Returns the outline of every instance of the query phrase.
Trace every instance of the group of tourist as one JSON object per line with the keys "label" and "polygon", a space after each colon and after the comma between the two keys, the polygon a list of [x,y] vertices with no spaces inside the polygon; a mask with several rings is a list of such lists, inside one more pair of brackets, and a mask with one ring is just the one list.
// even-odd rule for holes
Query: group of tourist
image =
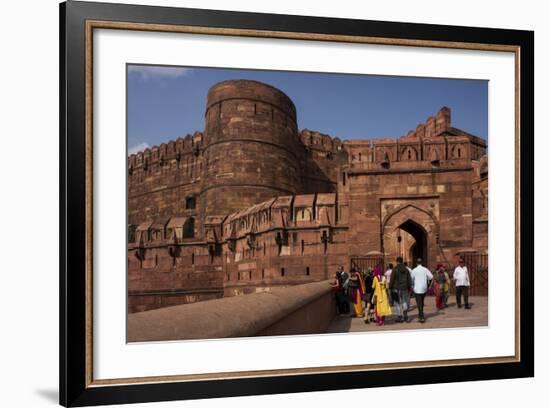
{"label": "group of tourist", "polygon": [[[396,265],[389,264],[384,273],[381,263],[373,268],[369,268],[363,273],[353,267],[349,274],[345,272],[343,266],[339,266],[331,285],[335,292],[339,315],[346,315],[352,312],[350,304],[353,308],[353,316],[363,318],[366,324],[373,322],[379,325],[385,325],[385,317],[395,314],[398,322],[411,322],[408,316],[411,294],[414,297],[418,311],[418,318],[421,323],[425,322],[424,306],[426,294],[431,291],[435,296],[435,303],[438,310],[448,307],[448,298],[451,285],[451,281],[445,265],[438,264],[434,273],[422,264],[422,259],[417,259],[416,266],[412,269],[403,261],[402,257],[398,257]],[[456,301],[457,307],[461,308],[463,298],[465,308],[470,310],[469,297],[469,279],[468,270],[461,257],[451,279],[455,281]]]}

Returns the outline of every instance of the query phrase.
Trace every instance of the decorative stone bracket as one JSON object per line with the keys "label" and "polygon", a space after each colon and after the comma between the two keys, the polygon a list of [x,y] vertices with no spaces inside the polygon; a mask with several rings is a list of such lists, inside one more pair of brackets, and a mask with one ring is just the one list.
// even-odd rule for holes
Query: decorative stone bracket
{"label": "decorative stone bracket", "polygon": [[134,253],[136,257],[140,262],[140,268],[142,268],[145,257],[146,248],[143,246],[141,246],[136,249],[135,249]]}
{"label": "decorative stone bracket", "polygon": [[256,234],[252,233],[249,233],[247,236],[247,241],[246,241],[249,248],[250,249],[255,249],[256,245]]}
{"label": "decorative stone bracket", "polygon": [[145,247],[140,247],[135,250],[135,254],[136,258],[138,258],[141,262],[145,257],[145,251],[146,251]]}
{"label": "decorative stone bracket", "polygon": [[280,246],[287,245],[288,245],[288,235],[289,237],[288,231],[284,230],[280,230],[282,231],[277,232],[275,239],[276,244]]}
{"label": "decorative stone bracket", "polygon": [[231,238],[231,237],[227,239],[227,244],[228,248],[231,252],[235,252],[236,248],[236,238]]}
{"label": "decorative stone bracket", "polygon": [[282,252],[282,247],[284,246],[288,246],[289,235],[287,230],[283,229],[283,230],[277,232],[277,234],[275,238],[275,241],[278,247],[278,253],[281,254]]}
{"label": "decorative stone bracket", "polygon": [[320,239],[324,246],[324,251],[325,255],[327,253],[328,245],[331,241],[332,243],[332,236],[330,228],[323,228],[321,231],[321,237]]}
{"label": "decorative stone bracket", "polygon": [[171,245],[168,247],[168,251],[171,258],[172,256],[172,264],[175,268],[176,264],[176,259],[180,256],[181,252],[181,249],[179,245],[173,244],[175,245]]}

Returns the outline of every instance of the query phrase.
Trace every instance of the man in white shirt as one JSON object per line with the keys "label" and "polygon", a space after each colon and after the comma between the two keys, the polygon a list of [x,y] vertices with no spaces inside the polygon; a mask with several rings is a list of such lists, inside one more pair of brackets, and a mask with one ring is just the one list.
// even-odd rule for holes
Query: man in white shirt
{"label": "man in white shirt", "polygon": [[428,289],[428,282],[432,280],[433,276],[431,272],[426,267],[422,266],[422,259],[418,257],[417,262],[417,266],[411,271],[411,275],[414,293],[419,314],[419,320],[421,323],[425,323],[424,308],[424,300],[426,293]]}
{"label": "man in white shirt", "polygon": [[464,263],[464,259],[460,258],[459,261],[459,265],[455,268],[453,276],[453,280],[455,281],[456,293],[456,299],[457,307],[460,308],[462,307],[461,298],[464,298],[465,309],[471,309],[471,305],[468,303],[469,297],[469,289],[470,283],[468,271],[467,267]]}

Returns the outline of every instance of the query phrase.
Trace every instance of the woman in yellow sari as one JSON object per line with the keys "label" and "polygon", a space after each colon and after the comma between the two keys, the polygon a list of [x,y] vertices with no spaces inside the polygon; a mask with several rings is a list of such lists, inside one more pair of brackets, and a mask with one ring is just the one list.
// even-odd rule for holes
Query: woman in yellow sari
{"label": "woman in yellow sari", "polygon": [[375,268],[373,273],[374,277],[372,286],[374,291],[373,298],[375,321],[379,326],[384,325],[385,320],[385,316],[388,316],[392,314],[387,295],[387,284],[385,276],[382,273],[382,268],[379,264]]}
{"label": "woman in yellow sari", "polygon": [[349,286],[351,290],[351,300],[354,306],[355,317],[363,317],[364,315],[363,307],[362,302],[365,292],[366,292],[365,285],[360,273],[356,269],[352,269],[350,278],[350,282]]}

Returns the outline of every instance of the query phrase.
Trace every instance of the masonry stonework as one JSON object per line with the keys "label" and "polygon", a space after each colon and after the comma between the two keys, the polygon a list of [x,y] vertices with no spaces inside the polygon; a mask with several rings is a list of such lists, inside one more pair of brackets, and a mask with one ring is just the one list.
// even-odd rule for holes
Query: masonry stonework
{"label": "masonry stonework", "polygon": [[398,255],[412,263],[418,257],[422,257],[430,268],[441,262],[452,264],[460,252],[487,254],[488,169],[485,140],[451,126],[451,111],[447,106],[405,136],[393,139],[342,141],[316,131],[298,130],[296,108],[288,96],[270,85],[248,80],[221,81],[210,89],[206,101],[205,130],[131,155],[128,160],[128,308],[133,312],[221,297],[254,293],[278,287],[324,280],[332,276],[338,265],[348,266],[356,258],[370,259],[374,262],[393,262]]}

